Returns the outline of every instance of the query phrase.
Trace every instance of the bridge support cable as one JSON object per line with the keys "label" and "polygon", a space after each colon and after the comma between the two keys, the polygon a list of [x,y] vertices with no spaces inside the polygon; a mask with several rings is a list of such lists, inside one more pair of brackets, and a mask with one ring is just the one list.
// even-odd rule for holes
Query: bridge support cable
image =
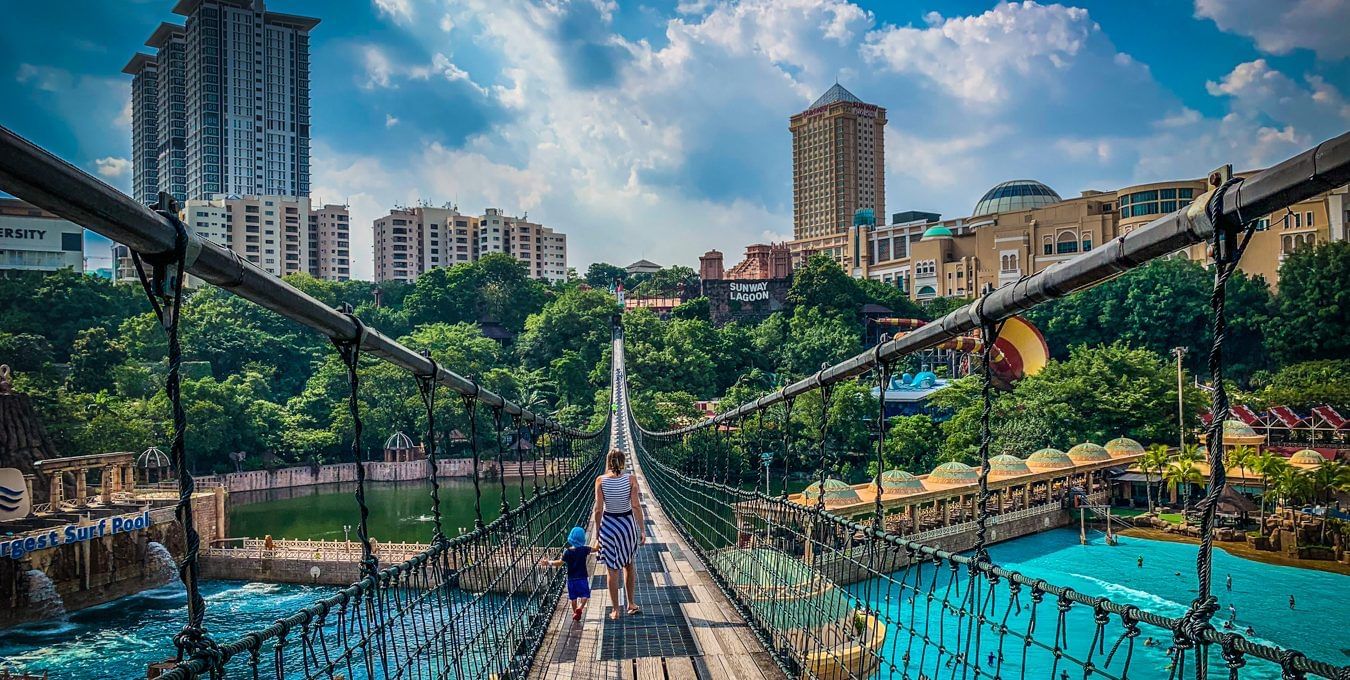
{"label": "bridge support cable", "polygon": [[[1186,208],[1083,255],[993,292],[929,325],[782,388],[690,426],[664,432],[649,431],[631,420],[639,457],[655,494],[726,594],[744,612],[786,673],[806,678],[870,677],[884,671],[903,678],[968,677],[1101,677],[1158,676],[1207,678],[1211,670],[1237,679],[1248,666],[1290,678],[1350,678],[1350,669],[1308,659],[1300,653],[1217,631],[1209,622],[1216,606],[1210,592],[1213,507],[1225,483],[1221,426],[1228,405],[1223,391],[1224,285],[1236,266],[1256,218],[1350,181],[1350,135],[1343,135],[1245,180],[1211,182],[1212,189]],[[1003,319],[1040,303],[1104,281],[1155,258],[1203,241],[1215,252],[1214,345],[1209,358],[1216,416],[1209,435],[1210,493],[1201,501],[1203,542],[1196,558],[1200,593],[1182,617],[1171,617],[1091,596],[998,566],[989,557],[992,389],[987,370],[981,392],[979,494],[925,509],[910,506],[903,517],[889,517],[883,500],[884,422],[879,423],[875,515],[863,523],[828,512],[830,494],[858,494],[859,488],[827,484],[838,462],[830,453],[828,419],[832,386],[874,370],[883,377],[892,361],[978,328],[986,339],[983,361],[987,367]],[[731,472],[763,464],[744,433],[751,417],[772,408],[782,410],[784,492],[761,491],[755,477]],[[794,399],[814,392],[820,400],[820,419],[803,457],[815,459],[817,481],[796,501],[786,491],[794,454],[791,409]],[[929,520],[944,525],[974,517],[975,551],[966,556],[907,538]],[[1172,645],[1165,655],[1153,635],[1137,642],[1149,629]],[[1047,500],[1068,489],[1045,488]],[[720,472],[711,462],[724,457]]]}

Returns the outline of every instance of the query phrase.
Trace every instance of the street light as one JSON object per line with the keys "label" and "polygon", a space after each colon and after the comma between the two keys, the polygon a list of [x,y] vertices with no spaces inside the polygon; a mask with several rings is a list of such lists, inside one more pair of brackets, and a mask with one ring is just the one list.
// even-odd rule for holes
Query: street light
{"label": "street light", "polygon": [[762,464],[764,468],[765,486],[765,495],[770,497],[770,469],[774,454],[770,451],[767,451],[760,454]]}
{"label": "street light", "polygon": [[1182,361],[1187,352],[1187,348],[1183,347],[1174,347],[1171,352],[1176,359],[1178,402],[1178,418],[1179,440],[1180,447],[1185,447],[1184,424],[1183,372],[1182,365]]}
{"label": "street light", "polygon": [[351,525],[343,525],[344,537],[344,543],[349,543],[349,533],[351,529]]}

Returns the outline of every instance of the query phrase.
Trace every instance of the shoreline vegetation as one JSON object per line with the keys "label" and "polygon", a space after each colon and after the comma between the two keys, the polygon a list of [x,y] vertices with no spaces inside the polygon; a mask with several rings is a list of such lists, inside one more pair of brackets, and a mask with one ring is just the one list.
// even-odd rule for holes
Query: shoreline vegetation
{"label": "shoreline vegetation", "polygon": [[[1309,560],[1291,559],[1278,552],[1258,550],[1254,548],[1247,541],[1239,542],[1214,541],[1214,546],[1222,549],[1234,556],[1249,560],[1268,564],[1318,570],[1350,576],[1350,565],[1330,560]],[[1120,535],[1131,537],[1191,544],[1200,544],[1197,538],[1154,529],[1135,527],[1118,531]]]}

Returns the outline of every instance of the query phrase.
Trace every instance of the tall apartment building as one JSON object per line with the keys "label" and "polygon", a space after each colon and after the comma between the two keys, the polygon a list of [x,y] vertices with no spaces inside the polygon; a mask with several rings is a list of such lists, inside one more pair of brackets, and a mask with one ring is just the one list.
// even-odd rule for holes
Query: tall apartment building
{"label": "tall apartment building", "polygon": [[308,272],[316,278],[327,280],[344,281],[350,280],[350,216],[347,206],[328,204],[310,211],[308,217]]}
{"label": "tall apartment building", "polygon": [[789,129],[792,134],[794,211],[793,237],[797,240],[842,233],[848,229],[857,209],[871,209],[875,215],[885,215],[884,146],[885,109],[862,101],[837,83],[806,109],[790,118]]}
{"label": "tall apartment building", "polygon": [[[155,200],[146,192],[148,178],[154,177],[157,191],[165,191],[179,200],[209,200],[217,194],[264,196],[309,196],[309,33],[319,19],[267,11],[263,0],[178,0],[172,11],[186,18],[184,25],[162,23],[147,42],[157,53],[135,55],[123,70],[133,76],[133,159],[137,198],[149,203]],[[155,100],[154,121],[143,113],[137,118],[138,107]]]}
{"label": "tall apartment building", "polygon": [[[325,280],[348,280],[350,275],[349,216],[346,205],[326,205],[311,212],[308,197],[284,196],[236,196],[219,194],[209,199],[188,201],[180,210],[180,220],[197,235],[234,251],[243,259],[276,276],[303,272]],[[136,271],[126,246],[115,245],[113,251],[114,279],[123,282],[136,280]]]}
{"label": "tall apartment building", "polygon": [[519,218],[505,215],[500,209],[490,208],[481,216],[464,215],[452,207],[417,206],[396,208],[374,222],[375,281],[395,280],[409,282],[433,268],[475,261],[488,253],[507,253],[525,264],[531,278],[561,281],[566,279],[566,236],[548,227]]}

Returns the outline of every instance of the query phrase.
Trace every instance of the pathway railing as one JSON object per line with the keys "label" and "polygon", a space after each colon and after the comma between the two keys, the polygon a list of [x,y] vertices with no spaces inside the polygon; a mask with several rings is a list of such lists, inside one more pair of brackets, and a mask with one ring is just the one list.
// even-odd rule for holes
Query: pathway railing
{"label": "pathway railing", "polygon": [[[649,484],[675,524],[790,677],[835,679],[872,677],[931,678],[1209,677],[1350,678],[1350,667],[1338,666],[1215,624],[1218,603],[1210,588],[1214,511],[1225,482],[1222,425],[1229,411],[1224,386],[1225,286],[1261,217],[1350,181],[1349,132],[1242,181],[1216,172],[1209,190],[1190,205],[1093,250],[994,291],[932,323],[693,425],[658,433],[629,421]],[[883,391],[894,363],[901,358],[977,329],[984,338],[997,338],[1003,319],[1189,246],[1209,242],[1214,259],[1214,344],[1209,355],[1213,421],[1207,438],[1211,478],[1201,503],[1202,541],[1196,557],[1197,597],[1178,615],[1092,596],[999,565],[987,548],[987,533],[994,521],[988,487],[993,387],[986,374],[983,385],[975,548],[965,555],[924,544],[936,535],[901,536],[886,530],[879,474],[874,515],[861,523],[830,513],[826,477],[838,475],[844,465],[828,442],[832,387],[867,376]],[[759,492],[776,476],[785,490],[794,465],[802,465],[818,474],[814,496],[800,503]],[[804,464],[790,434],[794,407],[816,409]],[[885,413],[877,413],[876,470],[884,469]],[[993,342],[984,342],[980,366],[990,366]],[[773,466],[761,465],[764,451],[773,451]],[[753,420],[758,425],[748,437],[744,426]]]}

